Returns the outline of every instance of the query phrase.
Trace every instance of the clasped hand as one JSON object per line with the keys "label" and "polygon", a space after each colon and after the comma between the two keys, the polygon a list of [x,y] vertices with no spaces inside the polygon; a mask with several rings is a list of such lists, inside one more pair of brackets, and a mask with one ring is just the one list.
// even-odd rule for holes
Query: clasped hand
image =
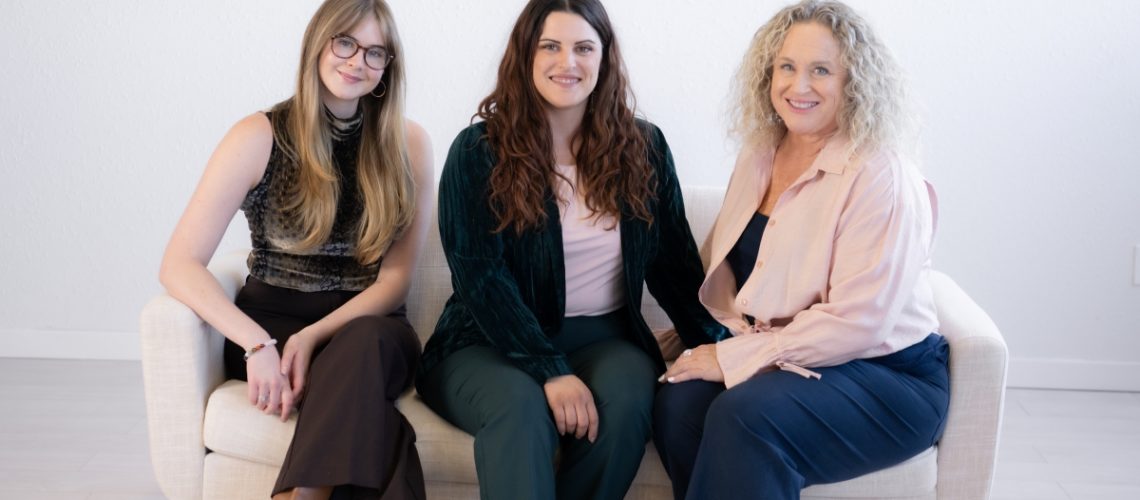
{"label": "clasped hand", "polygon": [[267,414],[279,415],[282,421],[287,420],[292,411],[301,400],[304,394],[307,372],[315,346],[313,339],[302,331],[291,336],[285,344],[280,357],[274,348],[270,347],[261,350],[249,357],[246,365],[248,385],[248,395],[250,403]]}

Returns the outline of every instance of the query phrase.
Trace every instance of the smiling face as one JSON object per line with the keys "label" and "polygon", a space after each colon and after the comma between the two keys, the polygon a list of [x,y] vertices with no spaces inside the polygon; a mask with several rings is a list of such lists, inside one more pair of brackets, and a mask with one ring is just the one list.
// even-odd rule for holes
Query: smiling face
{"label": "smiling face", "polygon": [[372,16],[367,16],[345,33],[357,42],[363,48],[347,59],[338,57],[332,51],[332,40],[326,41],[319,60],[319,72],[322,85],[321,93],[322,101],[334,115],[344,118],[352,116],[356,110],[359,98],[373,91],[381,81],[384,71],[372,69],[364,63],[365,52],[368,47],[385,46],[385,37],[376,18]]}
{"label": "smiling face", "polygon": [[584,113],[589,96],[596,86],[603,50],[599,35],[583,17],[569,12],[551,12],[545,20],[535,53],[533,65],[533,76],[535,87],[544,100],[548,111],[570,111]]}
{"label": "smiling face", "polygon": [[847,79],[846,72],[840,61],[841,53],[839,44],[828,28],[820,24],[812,22],[795,24],[789,30],[774,62],[771,90],[772,104],[787,128],[789,134],[819,136],[831,135],[838,129],[838,116],[843,104],[843,90]]}

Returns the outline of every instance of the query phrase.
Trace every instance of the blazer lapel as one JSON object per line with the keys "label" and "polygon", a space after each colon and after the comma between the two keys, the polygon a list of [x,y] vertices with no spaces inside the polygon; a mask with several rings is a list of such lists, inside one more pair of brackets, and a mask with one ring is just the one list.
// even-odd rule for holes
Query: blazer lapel
{"label": "blazer lapel", "polygon": [[565,260],[562,237],[561,216],[557,203],[557,198],[549,188],[546,193],[545,207],[547,216],[547,228],[544,232],[545,236],[540,233],[538,236],[539,240],[546,240],[550,246],[548,253],[550,260],[548,269],[552,270],[551,277],[554,281],[553,286],[557,296],[557,304],[558,330],[561,331],[561,318],[565,315],[566,305],[566,297]]}

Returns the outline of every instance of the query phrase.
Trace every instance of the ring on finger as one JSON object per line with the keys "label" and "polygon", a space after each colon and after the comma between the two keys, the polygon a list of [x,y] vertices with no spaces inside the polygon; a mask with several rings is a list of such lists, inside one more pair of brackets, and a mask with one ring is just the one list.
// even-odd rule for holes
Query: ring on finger
{"label": "ring on finger", "polygon": [[263,404],[267,402],[268,400],[268,395],[263,394],[259,396],[258,401],[258,402]]}

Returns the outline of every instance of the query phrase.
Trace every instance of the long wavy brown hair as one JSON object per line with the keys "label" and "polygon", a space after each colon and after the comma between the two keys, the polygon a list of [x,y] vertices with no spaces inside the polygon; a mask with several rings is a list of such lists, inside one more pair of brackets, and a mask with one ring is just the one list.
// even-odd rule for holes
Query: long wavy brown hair
{"label": "long wavy brown hair", "polygon": [[531,0],[522,11],[512,31],[499,69],[496,87],[481,103],[476,116],[486,121],[487,139],[498,159],[490,175],[490,206],[498,221],[497,233],[510,227],[516,232],[543,226],[547,217],[544,205],[556,177],[552,134],[544,109],[544,101],[535,86],[532,75],[535,54],[546,18],[552,12],[565,12],[579,15],[598,33],[603,49],[597,84],[590,97],[582,124],[571,144],[577,144],[576,157],[579,189],[584,193],[587,208],[599,215],[620,217],[624,209],[628,215],[653,223],[650,204],[654,197],[657,182],[649,160],[646,133],[634,117],[636,106],[614,31],[604,8],[598,0]]}

